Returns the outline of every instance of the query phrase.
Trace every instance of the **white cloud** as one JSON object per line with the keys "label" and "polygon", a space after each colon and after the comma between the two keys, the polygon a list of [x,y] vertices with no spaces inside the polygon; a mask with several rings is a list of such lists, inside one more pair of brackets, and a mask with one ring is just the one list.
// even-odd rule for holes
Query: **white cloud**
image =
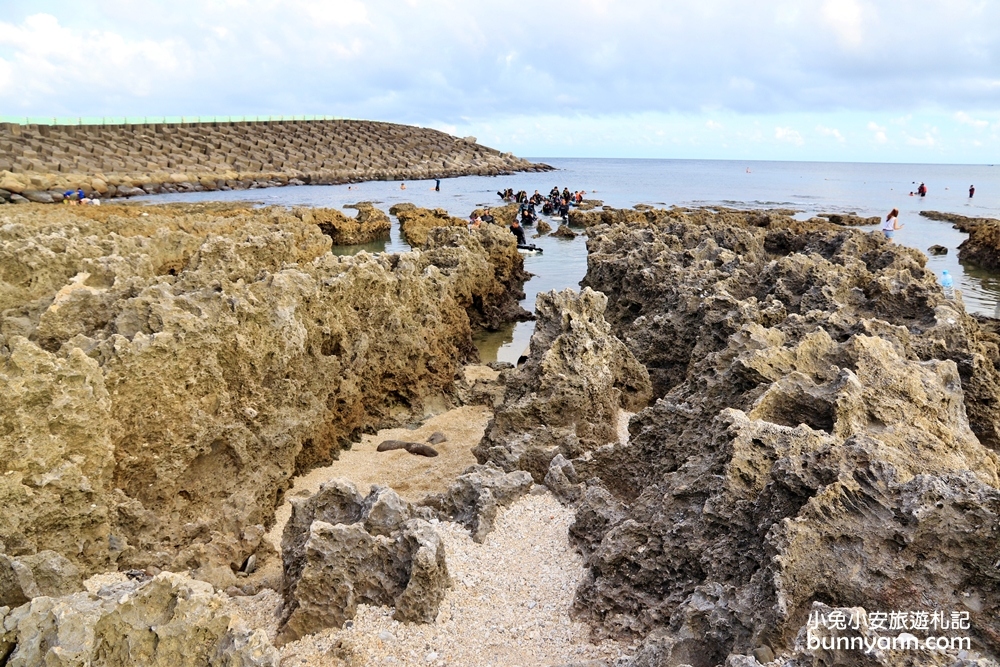
{"label": "white cloud", "polygon": [[938,141],[928,132],[922,137],[907,136],[906,143],[911,146],[920,147],[926,147],[928,148],[936,146]]}
{"label": "white cloud", "polygon": [[723,125],[715,120],[709,119],[705,124],[706,127],[711,130],[719,130],[723,129]]}
{"label": "white cloud", "polygon": [[886,127],[879,125],[873,121],[870,121],[867,125],[867,129],[873,133],[873,138],[876,143],[881,144],[887,143]]}
{"label": "white cloud", "polygon": [[845,143],[846,139],[838,129],[826,127],[821,125],[817,125],[816,130],[820,135],[835,138],[840,143]]}
{"label": "white cloud", "polygon": [[962,124],[969,125],[977,129],[985,129],[990,125],[989,121],[974,118],[965,112],[959,111],[954,114],[955,120]]}
{"label": "white cloud", "polygon": [[799,132],[789,127],[776,127],[774,136],[777,140],[791,143],[795,145],[800,146],[804,144],[804,140]]}
{"label": "white cloud", "polygon": [[862,8],[858,0],[825,0],[822,7],[822,15],[825,21],[835,33],[840,44],[845,48],[856,49],[862,45],[863,37]]}

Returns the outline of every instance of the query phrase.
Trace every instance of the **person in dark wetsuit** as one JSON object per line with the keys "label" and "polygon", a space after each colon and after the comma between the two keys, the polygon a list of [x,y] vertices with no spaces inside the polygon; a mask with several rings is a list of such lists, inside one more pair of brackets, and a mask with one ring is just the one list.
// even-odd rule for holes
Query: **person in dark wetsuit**
{"label": "person in dark wetsuit", "polygon": [[559,214],[565,223],[568,224],[569,220],[569,204],[567,199],[562,199],[559,208]]}
{"label": "person in dark wetsuit", "polygon": [[562,192],[562,198],[566,200],[567,202],[571,201],[571,194],[567,187],[566,189],[565,186]]}
{"label": "person in dark wetsuit", "polygon": [[495,221],[494,217],[490,213],[490,207],[484,207],[484,212],[481,218],[482,222],[487,223],[494,223]]}
{"label": "person in dark wetsuit", "polygon": [[526,245],[526,240],[523,228],[520,225],[517,219],[515,218],[511,225],[509,229],[516,236],[516,241],[519,246]]}
{"label": "person in dark wetsuit", "polygon": [[534,224],[534,217],[531,212],[526,208],[521,214],[521,218],[520,223],[522,227],[528,226]]}
{"label": "person in dark wetsuit", "polygon": [[973,198],[975,192],[975,188],[974,185],[970,185],[969,192],[969,199]]}

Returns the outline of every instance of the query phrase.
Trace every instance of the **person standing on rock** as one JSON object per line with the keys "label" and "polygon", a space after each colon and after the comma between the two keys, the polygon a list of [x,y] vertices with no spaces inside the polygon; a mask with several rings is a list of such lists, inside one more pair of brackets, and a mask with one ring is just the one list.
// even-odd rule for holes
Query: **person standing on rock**
{"label": "person standing on rock", "polygon": [[886,217],[886,219],[882,226],[882,232],[891,243],[895,232],[904,226],[898,223],[898,219],[899,211],[895,207]]}

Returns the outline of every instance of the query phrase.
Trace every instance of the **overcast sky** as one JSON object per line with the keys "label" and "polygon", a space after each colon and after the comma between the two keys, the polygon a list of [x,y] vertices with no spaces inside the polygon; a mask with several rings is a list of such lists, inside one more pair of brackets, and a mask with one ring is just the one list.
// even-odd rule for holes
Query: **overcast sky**
{"label": "overcast sky", "polygon": [[153,116],[323,114],[417,124],[478,137],[481,142],[525,156],[589,156],[981,163],[995,163],[1000,145],[1000,2],[961,0],[557,0],[327,0],[173,0],[165,2],[122,0],[0,0],[0,116]]}

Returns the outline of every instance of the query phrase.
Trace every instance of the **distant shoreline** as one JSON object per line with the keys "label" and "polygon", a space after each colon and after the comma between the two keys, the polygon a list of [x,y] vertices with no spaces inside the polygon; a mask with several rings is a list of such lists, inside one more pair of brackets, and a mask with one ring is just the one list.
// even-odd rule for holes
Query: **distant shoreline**
{"label": "distant shoreline", "polygon": [[81,189],[87,197],[110,198],[181,192],[220,191],[307,184],[340,184],[370,181],[421,180],[473,175],[497,175],[552,170],[550,166],[536,163],[478,144],[475,137],[458,138],[436,130],[389,123],[345,120],[308,120],[304,121],[268,121],[99,125],[23,125],[0,122],[0,199],[10,202],[59,203],[65,191]]}

